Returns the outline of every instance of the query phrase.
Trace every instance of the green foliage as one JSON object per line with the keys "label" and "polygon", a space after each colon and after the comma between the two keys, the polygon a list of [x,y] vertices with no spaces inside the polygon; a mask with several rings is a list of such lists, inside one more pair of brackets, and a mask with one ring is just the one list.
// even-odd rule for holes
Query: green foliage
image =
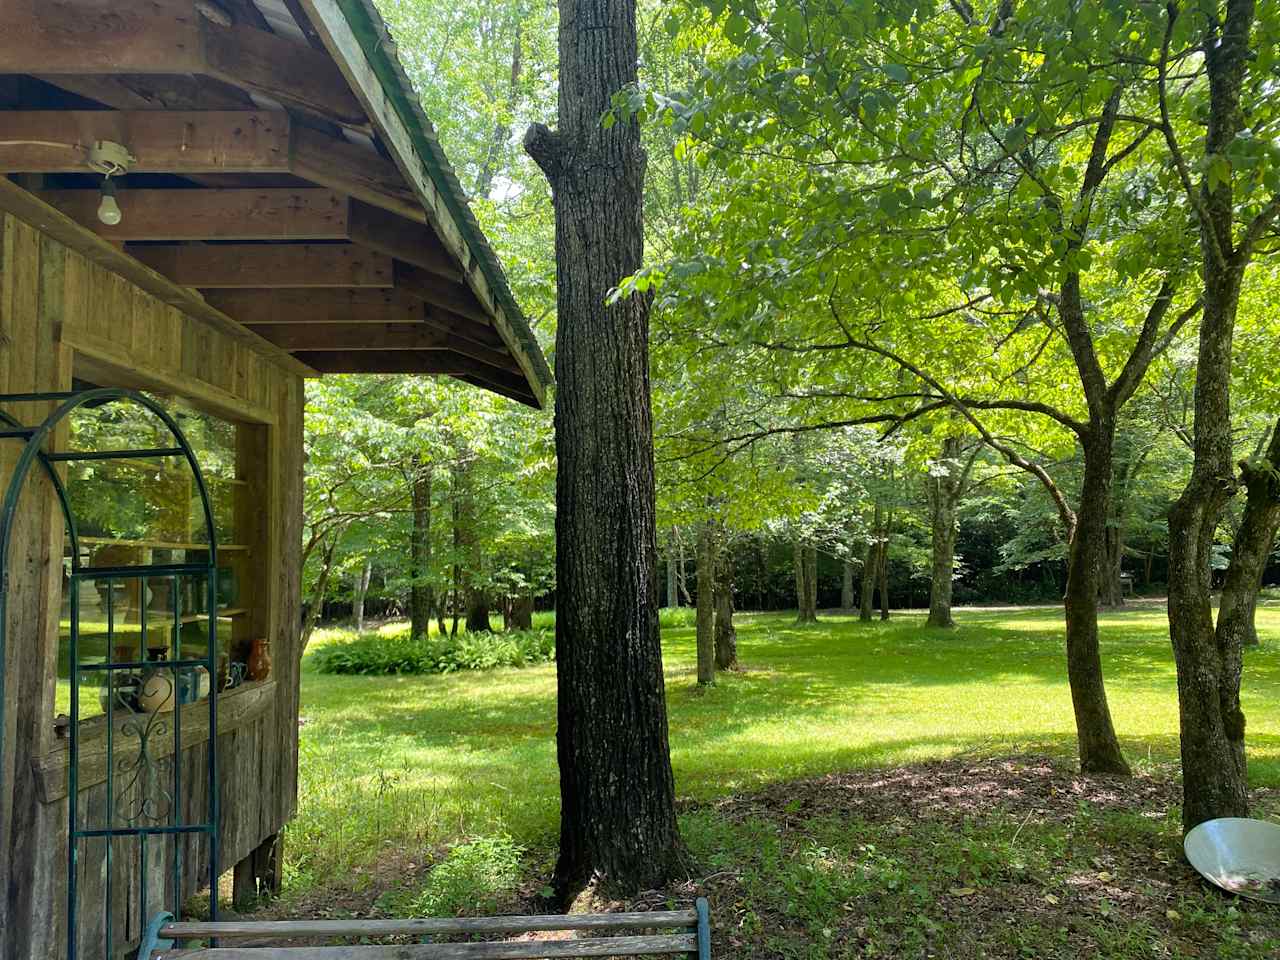
{"label": "green foliage", "polygon": [[433,917],[494,914],[505,898],[513,892],[521,880],[524,849],[505,834],[476,838],[453,846],[443,861],[432,867],[421,890],[414,895],[399,901],[406,909],[408,916]]}
{"label": "green foliage", "polygon": [[554,660],[554,635],[546,630],[513,631],[502,633],[459,633],[456,637],[434,634],[418,641],[411,638],[407,624],[394,630],[362,635],[350,640],[327,643],[310,655],[310,662],[319,673],[372,676],[447,673],[462,670],[487,670],[506,666],[521,667]]}

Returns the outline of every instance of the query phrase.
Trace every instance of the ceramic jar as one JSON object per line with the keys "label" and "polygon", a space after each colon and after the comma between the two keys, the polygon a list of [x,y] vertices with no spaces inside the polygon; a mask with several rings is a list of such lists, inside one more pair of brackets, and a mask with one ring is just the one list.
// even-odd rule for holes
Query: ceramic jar
{"label": "ceramic jar", "polygon": [[269,648],[269,641],[265,637],[252,641],[252,649],[247,664],[246,676],[249,681],[259,681],[266,680],[270,674],[272,663]]}

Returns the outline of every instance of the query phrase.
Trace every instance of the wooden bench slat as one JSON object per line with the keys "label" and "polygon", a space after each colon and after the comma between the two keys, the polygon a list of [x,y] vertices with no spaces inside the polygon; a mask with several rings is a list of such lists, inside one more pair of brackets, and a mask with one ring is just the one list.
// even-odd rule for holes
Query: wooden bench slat
{"label": "wooden bench slat", "polygon": [[622,957],[627,956],[691,954],[699,948],[694,934],[608,937],[576,940],[384,945],[354,945],[315,947],[221,947],[190,950],[166,950],[156,954],[155,960],[474,960],[503,960],[578,957]]}
{"label": "wooden bench slat", "polygon": [[697,912],[689,910],[639,912],[606,914],[548,915],[469,918],[438,918],[381,920],[361,919],[339,920],[172,922],[161,926],[160,936],[170,939],[255,937],[272,938],[366,936],[371,937],[402,935],[418,936],[452,934],[492,934],[568,930],[666,929],[696,926]]}

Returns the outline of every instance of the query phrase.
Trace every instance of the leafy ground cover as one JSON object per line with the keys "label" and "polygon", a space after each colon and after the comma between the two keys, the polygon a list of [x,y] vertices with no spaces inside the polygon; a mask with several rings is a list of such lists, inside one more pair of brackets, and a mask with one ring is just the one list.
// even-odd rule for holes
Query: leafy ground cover
{"label": "leafy ground cover", "polygon": [[[815,627],[796,627],[786,615],[744,616],[739,627],[744,670],[703,691],[695,688],[692,630],[673,626],[664,631],[673,759],[686,838],[704,872],[695,885],[712,896],[727,956],[931,956],[1272,956],[1280,943],[1277,913],[1208,891],[1179,860],[1176,810],[1177,704],[1163,608],[1143,605],[1103,616],[1103,645],[1111,704],[1124,747],[1140,776],[1132,783],[1089,782],[1070,773],[1075,734],[1063,667],[1061,613],[1050,609],[964,610],[959,628],[944,635],[925,631],[919,616],[903,615],[884,625],[829,615]],[[289,914],[435,912],[536,909],[553,852],[557,810],[554,752],[554,665],[419,677],[324,676],[304,665],[300,811],[286,838],[288,896],[275,909]],[[1259,612],[1264,646],[1247,654],[1243,701],[1249,721],[1251,771],[1260,813],[1277,813],[1280,778],[1280,608]],[[692,887],[654,893],[652,903],[694,896]],[[318,652],[342,635],[328,632],[313,641]]]}

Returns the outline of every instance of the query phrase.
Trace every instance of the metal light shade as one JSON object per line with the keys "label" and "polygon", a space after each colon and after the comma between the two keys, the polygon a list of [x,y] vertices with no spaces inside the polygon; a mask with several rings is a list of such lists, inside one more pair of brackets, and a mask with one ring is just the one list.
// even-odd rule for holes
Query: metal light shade
{"label": "metal light shade", "polygon": [[1280,825],[1248,818],[1219,818],[1199,824],[1185,836],[1184,851],[1190,864],[1208,880],[1226,891],[1245,897],[1280,904]]}

